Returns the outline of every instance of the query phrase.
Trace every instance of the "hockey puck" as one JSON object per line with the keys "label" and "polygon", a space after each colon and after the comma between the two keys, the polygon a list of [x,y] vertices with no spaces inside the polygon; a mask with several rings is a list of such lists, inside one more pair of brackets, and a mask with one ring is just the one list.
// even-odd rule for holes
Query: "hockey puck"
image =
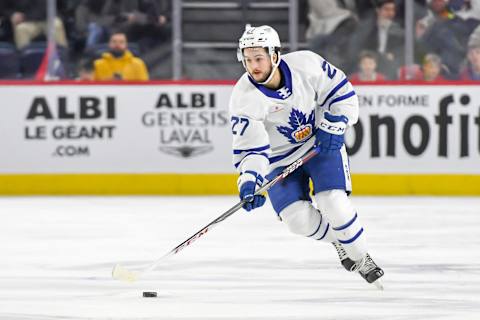
{"label": "hockey puck", "polygon": [[147,292],[143,292],[143,297],[157,297],[157,292],[149,292],[145,291]]}

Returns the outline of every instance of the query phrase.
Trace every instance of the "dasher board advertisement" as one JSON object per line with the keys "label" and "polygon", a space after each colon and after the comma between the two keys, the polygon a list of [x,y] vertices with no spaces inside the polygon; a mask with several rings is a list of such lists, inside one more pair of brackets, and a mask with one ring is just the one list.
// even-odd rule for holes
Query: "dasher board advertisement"
{"label": "dasher board advertisement", "polygon": [[454,86],[424,85],[420,86],[356,86],[356,92],[359,97],[360,111],[360,120],[347,134],[347,141],[351,162],[352,172],[358,173],[443,174],[480,174],[480,91],[478,86]]}
{"label": "dasher board advertisement", "polygon": [[[234,174],[231,155],[231,123],[228,113],[228,103],[233,84],[210,84],[156,85],[151,83],[147,85],[0,85],[1,104],[0,113],[0,174],[95,173],[158,173],[201,174]],[[360,101],[360,118],[358,123],[347,131],[346,142],[349,150],[352,174],[480,174],[480,119],[480,91],[476,85],[371,85],[367,86],[357,85],[355,89]]]}
{"label": "dasher board advertisement", "polygon": [[78,85],[40,86],[18,86],[0,87],[2,102],[0,124],[0,145],[3,155],[0,160],[0,172],[5,173],[232,173],[230,123],[228,116],[228,100],[232,87],[223,85],[173,86],[136,85],[128,86],[84,86]]}

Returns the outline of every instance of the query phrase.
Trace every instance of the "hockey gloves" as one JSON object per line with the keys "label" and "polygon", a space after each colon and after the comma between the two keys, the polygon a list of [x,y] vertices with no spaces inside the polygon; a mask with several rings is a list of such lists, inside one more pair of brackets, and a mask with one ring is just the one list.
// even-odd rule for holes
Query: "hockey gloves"
{"label": "hockey gloves", "polygon": [[242,206],[246,211],[250,211],[256,208],[263,206],[266,200],[265,196],[261,195],[255,195],[255,191],[262,185],[264,179],[261,175],[253,171],[246,171],[241,175],[249,175],[248,179],[249,178],[253,177],[254,180],[247,180],[240,185],[240,199],[248,201]]}
{"label": "hockey gloves", "polygon": [[344,143],[344,135],[348,121],[346,117],[342,115],[338,116],[325,112],[324,117],[320,122],[319,126],[319,130],[317,130],[316,137],[315,146],[318,147],[321,153],[329,153],[340,149]]}

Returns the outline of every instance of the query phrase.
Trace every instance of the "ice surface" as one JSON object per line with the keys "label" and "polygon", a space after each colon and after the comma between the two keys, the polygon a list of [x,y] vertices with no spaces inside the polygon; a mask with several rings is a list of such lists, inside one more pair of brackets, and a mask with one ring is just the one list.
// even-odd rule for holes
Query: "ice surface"
{"label": "ice surface", "polygon": [[[382,197],[352,197],[366,228],[371,255],[385,270],[384,283],[385,291],[379,291],[355,274],[347,273],[340,265],[333,246],[293,235],[276,218],[269,205],[252,213],[238,212],[139,281],[132,284],[112,280],[110,273],[114,264],[119,262],[128,267],[148,263],[163,255],[235,204],[238,200],[233,197],[12,197],[0,199],[0,319],[260,319],[264,320],[309,319],[333,319],[337,320],[378,319],[398,320],[403,319],[480,319],[480,198]],[[142,291],[158,291],[158,298],[142,298]]]}

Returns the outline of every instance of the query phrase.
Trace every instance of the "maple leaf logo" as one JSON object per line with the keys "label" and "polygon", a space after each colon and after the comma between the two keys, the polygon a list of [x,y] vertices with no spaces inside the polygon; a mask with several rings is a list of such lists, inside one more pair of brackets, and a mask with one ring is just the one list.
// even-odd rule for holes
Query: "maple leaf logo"
{"label": "maple leaf logo", "polygon": [[287,138],[290,143],[294,144],[302,142],[308,139],[312,135],[314,127],[315,121],[315,110],[312,111],[307,118],[306,114],[296,109],[292,109],[290,114],[288,123],[291,127],[285,126],[277,126],[278,132],[282,134]]}

